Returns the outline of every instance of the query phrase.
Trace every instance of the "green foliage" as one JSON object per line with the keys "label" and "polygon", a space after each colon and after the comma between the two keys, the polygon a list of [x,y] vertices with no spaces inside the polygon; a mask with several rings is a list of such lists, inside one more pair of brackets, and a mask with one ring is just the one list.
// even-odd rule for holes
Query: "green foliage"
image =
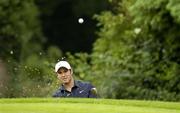
{"label": "green foliage", "polygon": [[[61,56],[61,51],[56,47],[51,47],[47,48],[47,51],[42,48],[43,44],[45,41],[42,34],[39,20],[38,15],[39,17],[39,12],[35,4],[34,5],[34,0],[27,0],[23,1],[17,0],[1,0],[0,3],[0,47],[1,49],[0,54],[0,58],[6,65],[3,66],[7,71],[9,78],[7,82],[3,87],[8,90],[5,92],[0,90],[0,97],[19,97],[42,96],[46,96],[51,95],[53,89],[56,83],[55,80],[54,65],[55,60]],[[0,82],[5,80],[1,79]]]}
{"label": "green foliage", "polygon": [[102,97],[115,98],[147,99],[160,100],[167,100],[176,101],[180,100],[180,89],[179,85],[180,79],[179,75],[180,59],[179,53],[180,47],[180,42],[179,38],[180,34],[178,30],[180,26],[179,19],[179,4],[178,0],[173,1],[171,0],[159,0],[155,1],[149,0],[150,1],[142,0],[131,1],[123,0],[121,1],[111,1],[112,3],[116,2],[117,5],[114,6],[115,11],[111,12],[109,11],[103,12],[99,15],[95,15],[95,18],[99,21],[98,26],[100,27],[100,31],[98,33],[99,37],[96,41],[93,46],[93,51],[90,55],[90,61],[86,67],[90,66],[92,67],[88,70],[92,73],[82,72],[89,76],[94,75],[93,78],[94,82],[98,88],[99,92]]}
{"label": "green foliage", "polygon": [[[177,84],[180,80],[178,76],[179,70],[178,71],[179,63],[179,55],[177,50],[179,50],[179,41],[178,37],[180,36],[178,30],[180,24],[173,21],[174,16],[170,15],[170,11],[165,8],[168,4],[168,0],[148,1],[138,0],[128,8],[124,0],[119,7],[126,7],[121,9],[127,9],[124,14],[122,11],[115,15],[107,15],[109,12],[105,15],[103,14],[97,18],[103,25],[103,27],[99,33],[100,37],[96,42],[94,46],[94,50],[93,54],[95,57],[93,61],[95,65],[100,64],[96,70],[102,70],[101,66],[103,65],[105,67],[104,71],[109,69],[106,73],[102,72],[103,76],[111,76],[107,78],[110,82],[113,76],[116,76],[117,83],[113,81],[114,87],[111,87],[112,91],[108,87],[106,92],[114,92],[108,97],[121,98],[127,98],[150,99],[175,100],[179,100],[179,96],[180,90]],[[119,15],[123,15],[123,18],[119,19]],[[120,21],[115,21],[114,17],[115,18]],[[111,19],[113,22],[109,23]],[[107,19],[109,21],[103,21]]]}
{"label": "green foliage", "polygon": [[[93,77],[92,72],[89,70],[91,70],[91,66],[89,65],[90,61],[90,55],[86,53],[76,53],[73,55],[69,53],[67,53],[68,59],[68,60],[71,64],[73,69],[73,73],[75,78],[83,80],[89,80],[91,81]],[[87,76],[88,75],[90,76]]]}

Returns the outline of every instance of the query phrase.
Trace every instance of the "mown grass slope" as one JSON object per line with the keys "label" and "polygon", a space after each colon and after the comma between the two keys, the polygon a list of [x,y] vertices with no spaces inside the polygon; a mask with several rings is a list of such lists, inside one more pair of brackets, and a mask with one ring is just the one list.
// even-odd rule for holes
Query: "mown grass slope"
{"label": "mown grass slope", "polygon": [[0,99],[0,113],[180,113],[180,103],[176,102],[171,102],[151,101],[145,101],[129,100],[125,100],[105,99],[94,99],[66,98],[61,99],[59,98],[19,98],[15,99]]}

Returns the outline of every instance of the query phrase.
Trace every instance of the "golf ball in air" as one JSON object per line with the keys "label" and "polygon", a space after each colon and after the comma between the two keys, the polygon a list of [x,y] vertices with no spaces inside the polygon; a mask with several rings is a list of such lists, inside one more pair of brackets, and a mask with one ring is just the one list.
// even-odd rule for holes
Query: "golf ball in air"
{"label": "golf ball in air", "polygon": [[84,21],[84,19],[83,18],[79,18],[78,21],[81,25]]}

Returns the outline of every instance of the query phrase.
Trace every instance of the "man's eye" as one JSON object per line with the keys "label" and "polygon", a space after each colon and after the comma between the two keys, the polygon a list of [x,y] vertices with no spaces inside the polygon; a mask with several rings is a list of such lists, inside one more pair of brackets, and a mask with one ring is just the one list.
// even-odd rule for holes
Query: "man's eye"
{"label": "man's eye", "polygon": [[64,70],[65,74],[68,70]]}
{"label": "man's eye", "polygon": [[62,74],[62,72],[58,72],[58,74]]}

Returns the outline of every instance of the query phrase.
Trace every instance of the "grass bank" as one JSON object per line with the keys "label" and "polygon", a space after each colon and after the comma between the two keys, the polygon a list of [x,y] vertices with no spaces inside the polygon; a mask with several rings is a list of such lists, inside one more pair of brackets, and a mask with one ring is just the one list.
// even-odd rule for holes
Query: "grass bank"
{"label": "grass bank", "polygon": [[57,98],[16,98],[12,99],[0,99],[0,113],[180,113],[180,103],[176,102],[171,102],[151,101],[147,101],[129,100],[125,100],[105,99],[85,99],[65,98],[61,99]]}

